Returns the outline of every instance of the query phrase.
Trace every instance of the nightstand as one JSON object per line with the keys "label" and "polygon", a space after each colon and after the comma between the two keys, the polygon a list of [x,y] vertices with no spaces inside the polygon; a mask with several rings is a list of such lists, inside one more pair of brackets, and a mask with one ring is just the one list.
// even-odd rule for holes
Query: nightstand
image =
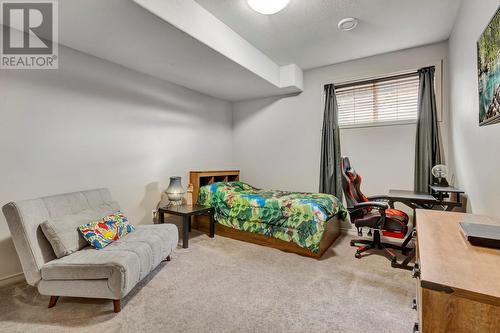
{"label": "nightstand", "polygon": [[158,210],[160,223],[164,223],[164,213],[180,216],[182,216],[183,220],[183,248],[188,248],[189,233],[191,230],[191,217],[198,215],[210,215],[210,226],[209,237],[214,239],[215,227],[214,212],[212,207],[199,205],[186,205],[182,205],[174,206],[170,206],[160,207]]}

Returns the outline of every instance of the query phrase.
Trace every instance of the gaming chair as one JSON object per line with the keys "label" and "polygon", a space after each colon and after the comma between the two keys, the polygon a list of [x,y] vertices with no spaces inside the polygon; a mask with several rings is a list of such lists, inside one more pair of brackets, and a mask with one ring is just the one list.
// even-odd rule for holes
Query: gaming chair
{"label": "gaming chair", "polygon": [[401,250],[403,253],[408,249],[404,246],[401,246],[388,243],[381,243],[381,234],[388,237],[400,239],[404,239],[408,231],[409,216],[404,212],[393,208],[387,202],[371,200],[361,192],[361,188],[362,177],[352,168],[348,157],[342,157],[341,163],[342,181],[343,188],[348,210],[350,215],[351,221],[357,229],[359,237],[363,235],[363,228],[369,228],[368,235],[374,235],[371,240],[360,239],[351,241],[351,246],[356,246],[357,250],[355,254],[356,258],[361,259],[362,253],[370,249],[381,249],[390,259],[394,267],[397,267],[397,258],[391,249]]}

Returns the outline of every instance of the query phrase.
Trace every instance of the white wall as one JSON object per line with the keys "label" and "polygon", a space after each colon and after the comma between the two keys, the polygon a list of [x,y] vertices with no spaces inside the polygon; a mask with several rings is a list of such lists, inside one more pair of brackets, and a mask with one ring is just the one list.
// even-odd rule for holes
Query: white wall
{"label": "white wall", "polygon": [[450,62],[450,79],[451,83],[450,94],[450,139],[453,143],[450,155],[457,179],[457,185],[467,191],[469,198],[469,210],[474,213],[500,216],[498,208],[500,200],[500,175],[499,171],[500,161],[500,124],[479,127],[478,122],[479,107],[478,102],[478,84],[476,42],[492,17],[500,4],[500,0],[464,0],[449,42]]}
{"label": "white wall", "polygon": [[416,124],[385,126],[347,129],[342,129],[341,134],[342,154],[349,156],[354,167],[363,177],[362,189],[367,195],[382,194],[387,193],[389,189],[413,189],[414,161],[414,151],[416,132]]}
{"label": "white wall", "polygon": [[[234,107],[234,154],[235,164],[242,169],[242,179],[257,186],[302,191],[317,191],[319,184],[320,152],[323,111],[323,85],[330,83],[337,83],[394,73],[441,63],[443,59],[444,82],[447,82],[446,64],[447,60],[447,42],[381,55],[306,71],[304,78],[305,86],[302,94],[285,98],[272,98],[236,103]],[[364,178],[364,191],[367,195],[382,194],[392,188],[413,189],[414,149],[416,125],[406,125],[344,129],[341,132],[342,153],[351,157],[352,164]],[[447,144],[447,86],[443,85],[443,110],[442,135],[446,152]]]}
{"label": "white wall", "polygon": [[[4,70],[0,71],[0,206],[10,201],[99,187],[109,187],[114,197],[134,223],[151,223],[151,213],[160,198],[159,194],[168,184],[169,176],[181,175],[185,185],[188,170],[231,168],[232,113],[230,104],[145,75],[114,64],[61,46],[59,70]],[[22,271],[4,217],[0,214],[0,278]]]}

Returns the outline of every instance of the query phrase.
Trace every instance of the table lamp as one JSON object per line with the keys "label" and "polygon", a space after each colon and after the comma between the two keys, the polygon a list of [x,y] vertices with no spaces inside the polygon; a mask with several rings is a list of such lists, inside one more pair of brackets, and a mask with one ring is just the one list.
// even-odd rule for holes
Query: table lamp
{"label": "table lamp", "polygon": [[170,177],[170,183],[168,187],[165,191],[166,194],[168,198],[169,202],[168,206],[177,206],[182,204],[182,200],[186,192],[182,186],[181,181],[181,177],[177,176],[173,176],[175,177]]}

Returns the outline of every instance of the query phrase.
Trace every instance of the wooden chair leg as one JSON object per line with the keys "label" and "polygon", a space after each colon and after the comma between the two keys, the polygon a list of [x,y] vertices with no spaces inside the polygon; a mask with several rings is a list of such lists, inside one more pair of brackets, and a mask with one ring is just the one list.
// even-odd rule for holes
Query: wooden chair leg
{"label": "wooden chair leg", "polygon": [[121,310],[121,301],[119,300],[113,300],[114,311],[115,313],[119,313]]}
{"label": "wooden chair leg", "polygon": [[48,308],[51,308],[55,306],[59,298],[59,296],[51,296],[49,302]]}

